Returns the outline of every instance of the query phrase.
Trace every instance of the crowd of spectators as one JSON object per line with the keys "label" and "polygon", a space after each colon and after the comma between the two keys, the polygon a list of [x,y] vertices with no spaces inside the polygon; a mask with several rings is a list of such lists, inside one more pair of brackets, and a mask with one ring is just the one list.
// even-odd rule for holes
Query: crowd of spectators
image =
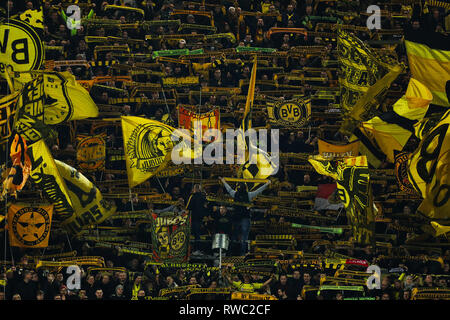
{"label": "crowd of spectators", "polygon": [[[149,55],[155,51],[177,49],[217,51],[238,46],[247,47],[274,48],[283,52],[306,46],[324,46],[321,54],[308,54],[295,58],[270,58],[268,67],[281,67],[284,74],[304,68],[337,67],[336,43],[321,36],[308,36],[290,32],[268,36],[271,27],[304,28],[312,32],[325,16],[329,20],[364,27],[367,16],[363,14],[373,1],[255,0],[227,0],[204,2],[123,0],[125,6],[143,9],[145,21],[170,20],[172,10],[211,11],[217,33],[233,33],[236,43],[224,38],[212,41],[190,40],[189,35],[207,32],[190,27],[178,32],[175,27],[164,25],[149,28],[112,28],[105,25],[82,24],[75,32],[69,30],[61,12],[68,4],[57,1],[43,1],[44,23],[42,38],[46,47],[46,60],[61,61],[79,60],[92,61],[112,61],[132,67],[139,63],[155,63]],[[217,270],[191,271],[187,268],[161,268],[147,263],[149,258],[120,252],[114,249],[97,248],[93,242],[70,239],[64,234],[55,235],[51,241],[64,243],[64,250],[77,250],[79,255],[104,257],[107,268],[123,267],[126,271],[88,273],[86,267],[82,268],[81,289],[68,290],[65,269],[40,268],[28,263],[26,254],[37,255],[36,251],[10,247],[4,254],[5,260],[16,260],[16,265],[2,265],[0,299],[13,300],[138,300],[158,297],[160,290],[195,284],[203,288],[231,287],[236,291],[269,294],[279,299],[297,300],[308,299],[344,299],[353,295],[342,291],[309,295],[306,289],[320,286],[322,278],[333,275],[335,271],[316,268],[273,267],[269,275],[240,274],[227,267]],[[227,192],[234,198],[244,192],[245,186],[239,186],[236,191],[218,176],[201,169],[197,173],[201,179],[216,179],[218,184],[185,183],[182,176],[150,180],[149,186],[168,193],[177,204],[170,207],[150,203],[139,198],[114,199],[119,212],[146,209],[157,213],[163,211],[190,212],[192,219],[192,262],[204,262],[217,266],[217,252],[213,252],[211,245],[214,234],[225,233],[233,240],[225,256],[242,256],[249,252],[248,240],[255,239],[255,222],[270,221],[275,227],[287,221],[319,226],[341,226],[347,224],[345,210],[339,205],[334,215],[321,209],[321,214],[336,217],[333,222],[310,218],[292,218],[266,215],[271,207],[242,207],[208,201],[206,195],[224,196]],[[413,288],[448,288],[450,251],[441,250],[442,263],[425,259],[379,259],[386,249],[373,246],[331,249],[342,256],[366,260],[381,267],[383,276],[380,289],[365,290],[366,295],[384,300],[410,300]],[[387,195],[396,191],[395,180],[386,179],[373,184],[375,199],[383,203],[384,218],[376,223],[376,233],[385,235],[397,256],[426,254],[428,250],[410,251],[403,245],[412,239],[427,241],[427,234],[417,227],[403,228],[422,221],[414,212],[420,201],[387,199]],[[237,88],[241,80],[250,80],[252,64],[248,62],[240,64],[228,63],[207,71],[196,72],[191,65],[161,60],[158,66],[164,77],[200,76],[200,84],[195,86],[140,93],[140,97],[161,101],[177,98],[177,104],[190,104],[186,93],[208,87]],[[325,127],[340,121],[340,114],[334,109],[339,100],[322,102],[323,115],[314,116],[306,129],[280,130],[280,149],[282,153],[317,153],[318,138],[344,142],[349,138]],[[384,11],[405,13],[406,18],[382,17],[382,29],[421,30],[429,32],[449,32],[449,13],[441,8],[430,7],[426,13],[418,6],[391,5],[389,1],[376,1]],[[258,194],[276,196],[278,191],[296,191],[298,186],[316,186],[334,183],[331,179],[306,170],[285,170],[282,166],[277,175],[271,178],[272,183],[264,186],[247,200],[251,201]],[[114,104],[116,114],[140,116],[177,125],[176,105],[153,105],[145,103]],[[237,128],[241,122],[235,111],[242,111],[242,105],[238,108],[228,94],[206,94],[194,97],[199,113],[218,106],[222,115],[221,123]],[[104,10],[106,5],[121,5],[120,1],[93,1],[82,7],[82,16],[92,15],[92,19],[110,19],[125,24],[140,21],[141,17],[135,12],[123,10]],[[55,158],[76,166],[76,145],[69,125],[58,125],[58,136],[50,146]],[[127,69],[114,68],[112,63],[101,66],[57,66],[54,71],[69,71],[79,80],[91,80],[97,77],[126,74]],[[298,85],[297,95],[309,96],[316,93],[315,86],[339,87],[336,70],[328,71],[324,68],[320,75],[325,80],[305,81],[278,79],[284,85]],[[117,80],[104,83],[109,88],[93,87],[89,93],[99,106],[110,104],[110,98],[129,97],[129,92],[125,84]],[[115,51],[95,52],[96,44],[117,46],[145,39],[146,35],[170,35],[186,33],[186,39],[174,40],[148,39],[143,46],[132,46],[131,56],[122,57],[115,55]],[[125,170],[124,158],[110,162],[108,152],[124,150],[120,127],[105,127],[107,151],[106,169]],[[7,11],[12,15],[38,7],[36,1],[21,2],[8,0]],[[314,241],[298,241],[295,249],[312,254],[326,254],[330,248],[313,245]],[[176,17],[191,25],[210,25],[209,18],[187,13]],[[94,182],[124,179],[124,175],[98,172],[87,176]],[[404,92],[410,76],[406,71],[393,84],[394,91]],[[135,219],[106,220],[102,225],[135,227]],[[350,240],[351,234],[346,230],[342,235],[328,234],[323,238],[330,241]],[[79,121],[76,134],[92,134],[91,123]],[[136,82],[161,83],[161,76],[136,76]],[[150,234],[139,231],[129,238],[133,241],[150,242]],[[407,64],[406,51],[400,42],[395,50],[398,60]],[[275,71],[262,69],[257,75],[259,80],[273,80]],[[88,42],[85,36],[116,37],[106,43]],[[254,126],[265,125],[266,117],[254,115]],[[258,84],[255,90],[257,95],[271,89]],[[357,33],[362,40],[370,40],[370,31]],[[384,40],[401,40],[400,34],[387,36]],[[204,58],[203,63],[214,62],[221,56]],[[407,147],[413,151],[417,144],[412,138]],[[396,99],[391,97],[384,104],[392,104]],[[108,193],[110,187],[100,187],[102,192]],[[384,163],[381,168],[392,168],[392,164]],[[291,99],[294,94],[286,94],[283,99]],[[263,14],[243,15],[246,11]],[[147,54],[141,59],[137,54]]]}

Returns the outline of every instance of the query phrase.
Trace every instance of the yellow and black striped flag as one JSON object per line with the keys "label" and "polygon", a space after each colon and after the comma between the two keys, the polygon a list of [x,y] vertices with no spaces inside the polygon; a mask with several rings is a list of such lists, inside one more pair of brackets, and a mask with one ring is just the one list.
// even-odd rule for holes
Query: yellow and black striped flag
{"label": "yellow and black striped flag", "polygon": [[419,192],[424,199],[419,207],[417,211],[431,219],[439,221],[449,220],[450,216],[450,159],[448,155],[450,154],[450,111],[447,111],[441,119],[439,123],[426,134],[424,136],[415,152],[410,157],[408,163],[408,177],[415,190]]}
{"label": "yellow and black striped flag", "polygon": [[409,139],[415,132],[415,125],[425,117],[430,103],[432,99],[432,94],[422,83],[415,79],[411,78],[406,93],[393,106],[393,110],[386,112],[367,121],[361,123],[361,126],[355,130],[355,137],[361,138],[362,142],[361,153],[366,155],[369,161],[374,167],[378,167],[377,152],[372,152],[372,150],[377,149],[382,152],[390,163],[394,163],[395,159],[394,150],[401,151]]}
{"label": "yellow and black striped flag", "polygon": [[439,33],[434,33],[410,32],[405,34],[405,44],[411,72],[413,77],[422,83],[432,92],[433,98],[432,103],[444,107],[450,107],[450,103],[446,91],[446,85],[450,86],[448,83],[450,79],[450,37]]}
{"label": "yellow and black striped flag", "polygon": [[354,126],[353,121],[365,121],[372,117],[375,110],[379,105],[383,99],[390,85],[404,69],[404,66],[388,56],[382,56],[378,54],[373,50],[365,45],[362,41],[353,34],[339,29],[338,34],[337,48],[339,65],[340,69],[339,81],[341,92],[341,107],[344,111],[347,117],[342,126],[341,131],[348,134],[351,133]]}

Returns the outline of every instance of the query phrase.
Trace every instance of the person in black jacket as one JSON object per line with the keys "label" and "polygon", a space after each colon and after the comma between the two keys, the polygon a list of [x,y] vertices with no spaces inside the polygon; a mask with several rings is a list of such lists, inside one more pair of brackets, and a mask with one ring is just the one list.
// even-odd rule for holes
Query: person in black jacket
{"label": "person in black jacket", "polygon": [[36,296],[38,290],[34,282],[31,281],[32,276],[31,272],[27,270],[24,273],[23,279],[17,286],[15,293],[20,295],[21,299],[24,300],[36,300]]}
{"label": "person in black jacket", "polygon": [[[232,236],[232,241],[239,241],[240,245],[240,255],[245,255],[247,251],[247,242],[250,230],[251,221],[251,217],[249,207],[246,207],[241,204],[239,205],[235,205],[234,209],[233,222],[235,229]],[[255,197],[261,193],[268,187],[271,182],[270,180],[265,184],[254,191],[248,191],[245,183],[239,183],[237,190],[233,190],[226,182],[224,178],[219,177],[220,180],[224,185],[227,191],[233,198],[235,202],[242,203],[250,203]]]}
{"label": "person in black jacket", "polygon": [[49,273],[46,280],[42,284],[42,290],[44,293],[44,299],[47,300],[53,300],[55,295],[59,293],[59,289],[60,285],[59,282],[55,280],[55,276],[53,273]]}
{"label": "person in black jacket", "polygon": [[199,246],[197,241],[200,239],[201,226],[203,218],[205,215],[205,210],[207,202],[205,195],[201,192],[201,187],[199,184],[195,184],[191,195],[188,201],[187,205],[187,209],[190,210],[191,216],[192,225],[191,229],[195,240],[193,248],[193,254],[197,254],[201,253],[199,250]]}
{"label": "person in black jacket", "polygon": [[220,206],[218,212],[215,213],[214,222],[214,228],[215,233],[221,233],[226,234],[230,236],[232,232],[232,228],[233,224],[232,217],[225,206],[221,205],[223,206]]}
{"label": "person in black jacket", "polygon": [[85,284],[82,287],[82,289],[86,291],[86,295],[90,301],[95,299],[95,294],[96,288],[95,283],[95,279],[93,275],[89,275],[86,279],[86,280]]}

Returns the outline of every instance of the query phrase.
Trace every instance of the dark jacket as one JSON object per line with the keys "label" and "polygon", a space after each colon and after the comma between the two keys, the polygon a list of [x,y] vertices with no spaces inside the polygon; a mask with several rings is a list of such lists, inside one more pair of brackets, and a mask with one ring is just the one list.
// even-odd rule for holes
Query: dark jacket
{"label": "dark jacket", "polygon": [[35,283],[31,281],[28,282],[22,281],[17,285],[16,291],[20,296],[22,300],[36,300],[37,288]]}

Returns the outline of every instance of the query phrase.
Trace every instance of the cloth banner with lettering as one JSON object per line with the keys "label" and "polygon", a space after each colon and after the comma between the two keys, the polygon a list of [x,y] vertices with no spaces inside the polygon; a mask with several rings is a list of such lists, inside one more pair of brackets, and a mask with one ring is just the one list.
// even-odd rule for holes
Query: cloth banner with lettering
{"label": "cloth banner with lettering", "polygon": [[7,79],[10,86],[11,84],[5,72],[8,70],[10,77],[13,72],[24,72],[32,70],[38,70],[42,65],[44,57],[44,45],[39,35],[33,27],[32,23],[37,20],[27,20],[32,24],[16,19],[4,19],[0,25],[1,48],[0,53],[0,76]]}
{"label": "cloth banner with lettering", "polygon": [[197,113],[186,108],[182,106],[178,106],[178,115],[179,127],[182,128],[193,131],[195,126],[195,121],[201,121],[203,141],[208,142],[212,141],[209,139],[204,137],[204,132],[210,129],[220,130],[220,112],[219,108],[215,108],[209,112],[203,113]]}
{"label": "cloth banner with lettering", "polygon": [[47,200],[54,205],[55,217],[62,221],[71,217],[74,213],[70,196],[66,185],[58,170],[55,161],[46,144],[42,139],[28,146],[28,152],[31,162],[31,169],[30,179],[40,189]]}
{"label": "cloth banner with lettering", "polygon": [[341,127],[342,131],[348,133],[352,131],[351,121],[369,120],[374,114],[374,112],[384,98],[386,92],[391,84],[403,70],[403,66],[387,55],[380,56],[375,51],[368,47],[358,38],[353,34],[338,28],[337,34],[338,34],[337,48],[340,71],[339,76],[339,81],[341,92],[341,107],[345,112],[348,118]]}
{"label": "cloth banner with lettering", "polygon": [[43,206],[31,206],[27,204],[15,204],[11,204],[8,209],[8,217],[7,217],[10,246],[30,248],[44,248],[48,246],[53,212],[53,205]]}
{"label": "cloth banner with lettering", "polygon": [[153,257],[156,262],[174,262],[179,263],[188,261],[189,251],[190,229],[191,222],[189,213],[186,212],[180,215],[173,213],[168,213],[152,214],[151,236],[153,248]]}
{"label": "cloth banner with lettering", "polygon": [[59,173],[63,179],[68,190],[74,212],[72,216],[61,223],[62,227],[74,234],[79,233],[82,229],[92,225],[99,224],[116,212],[116,206],[111,202],[104,200],[98,188],[84,176],[74,168],[58,160],[55,160],[56,166]]}
{"label": "cloth banner with lettering", "polygon": [[273,124],[277,126],[286,127],[291,127],[300,128],[305,126],[309,122],[311,115],[311,100],[307,99],[296,99],[289,101],[285,101],[273,104],[274,105],[267,104],[267,110],[269,121]]}
{"label": "cloth banner with lettering", "polygon": [[31,143],[46,137],[50,134],[51,126],[56,125],[69,120],[78,120],[98,116],[98,108],[88,93],[81,85],[77,83],[74,76],[68,72],[44,72],[31,81],[24,83],[17,105],[14,123],[14,128],[17,133],[21,134],[26,141]]}
{"label": "cloth banner with lettering", "polygon": [[77,162],[79,167],[81,171],[85,171],[87,172],[92,171],[103,170],[105,165],[106,152],[106,148],[105,139],[106,134],[102,134],[98,135],[91,136],[85,135],[77,135]]}

